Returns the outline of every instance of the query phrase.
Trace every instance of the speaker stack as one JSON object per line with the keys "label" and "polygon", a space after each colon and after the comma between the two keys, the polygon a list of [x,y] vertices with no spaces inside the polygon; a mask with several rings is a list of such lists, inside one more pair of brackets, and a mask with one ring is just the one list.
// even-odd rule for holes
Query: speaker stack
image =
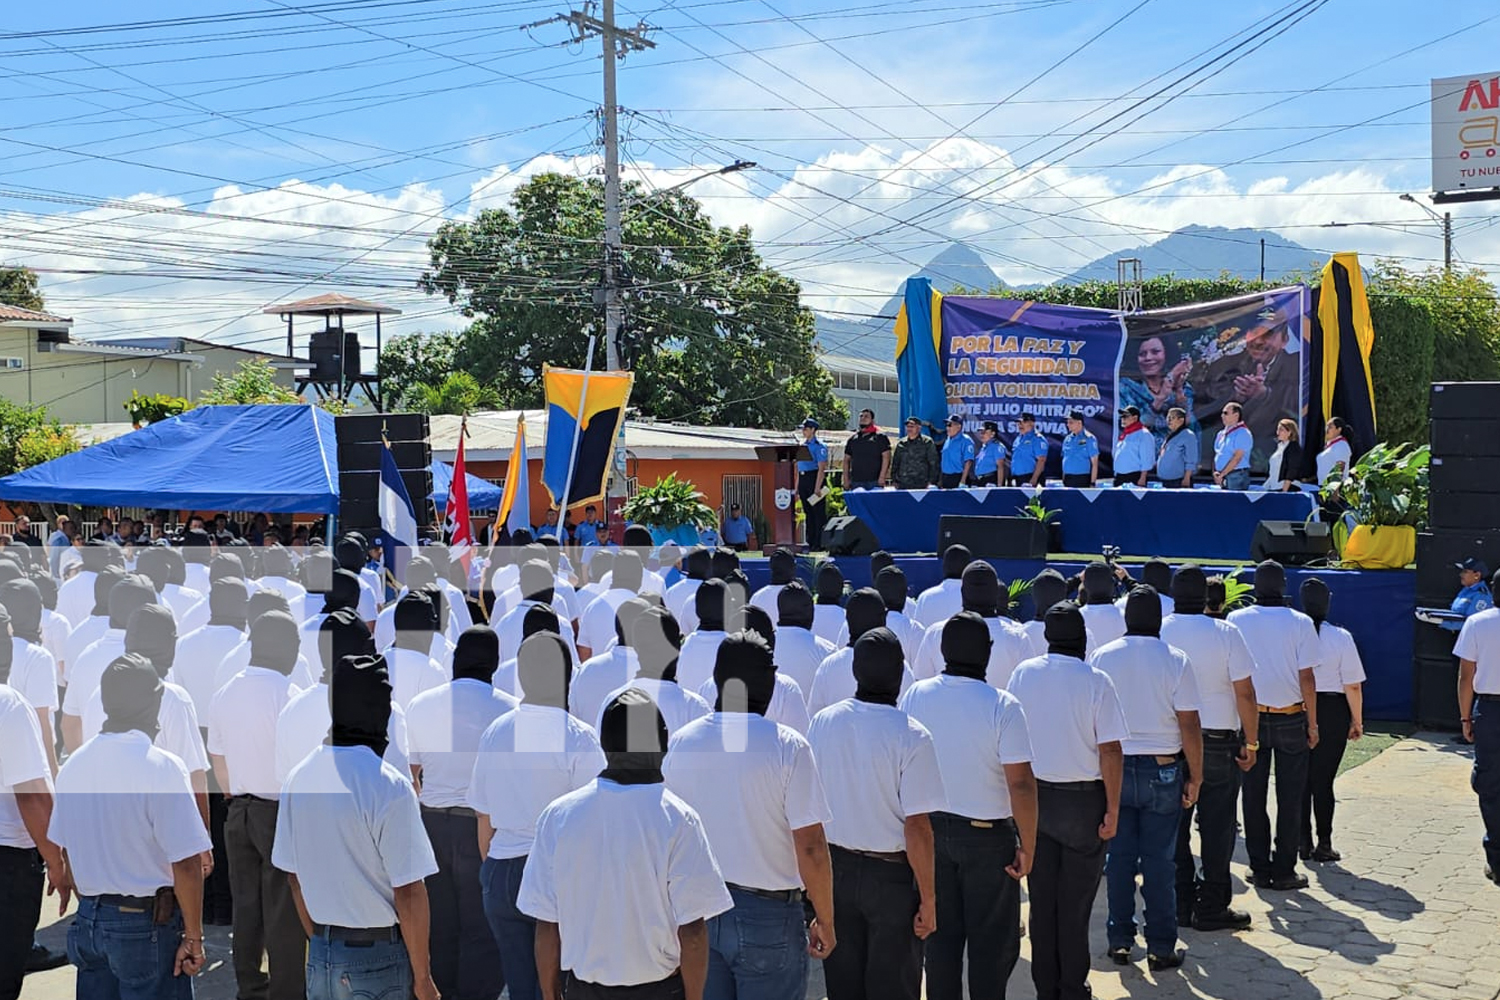
{"label": "speaker stack", "polygon": [[414,508],[418,528],[431,526],[433,511],[429,498],[432,491],[430,429],[429,416],[417,413],[338,415],[335,420],[340,489],[339,530],[360,530],[368,535],[380,527],[378,496],[382,451],[387,440]]}
{"label": "speaker stack", "polygon": [[[1472,556],[1486,561],[1491,572],[1500,567],[1500,382],[1434,383],[1430,394],[1431,446],[1429,529],[1417,537],[1416,602],[1419,607],[1447,608],[1459,589],[1457,564]],[[1452,653],[1457,633],[1420,623],[1416,624],[1413,709],[1414,721],[1425,726],[1457,730],[1459,717],[1456,692],[1457,662]]]}

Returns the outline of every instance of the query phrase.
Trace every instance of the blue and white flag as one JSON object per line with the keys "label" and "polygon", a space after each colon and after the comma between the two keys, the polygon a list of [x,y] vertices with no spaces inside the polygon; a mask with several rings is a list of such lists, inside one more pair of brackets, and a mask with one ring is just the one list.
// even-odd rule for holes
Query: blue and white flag
{"label": "blue and white flag", "polygon": [[[381,526],[381,542],[387,574],[394,577],[398,584],[404,583],[405,565],[417,545],[417,524],[414,506],[405,486],[389,444],[382,448],[378,503]],[[404,546],[409,550],[403,553],[398,549]]]}

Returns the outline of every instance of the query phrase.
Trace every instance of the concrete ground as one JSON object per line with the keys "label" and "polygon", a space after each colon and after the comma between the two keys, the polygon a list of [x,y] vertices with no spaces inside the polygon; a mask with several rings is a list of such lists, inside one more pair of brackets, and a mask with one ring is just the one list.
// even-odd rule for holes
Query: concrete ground
{"label": "concrete ground", "polygon": [[[1420,735],[1400,742],[1369,763],[1340,776],[1335,840],[1345,859],[1337,865],[1309,865],[1310,889],[1294,894],[1245,889],[1242,880],[1235,904],[1253,913],[1255,927],[1239,934],[1182,932],[1190,956],[1183,969],[1159,975],[1147,972],[1143,956],[1134,966],[1118,968],[1104,958],[1104,899],[1095,906],[1093,991],[1100,1000],[1206,998],[1221,1000],[1394,1000],[1405,997],[1435,1000],[1492,1000],[1500,995],[1500,889],[1484,880],[1477,805],[1469,786],[1471,752],[1435,735]],[[233,1000],[235,993],[226,929],[209,928],[207,947],[211,965],[195,985],[200,1000]],[[28,977],[21,1000],[65,1000],[74,994],[71,968]],[[1008,993],[1013,1000],[1033,1000],[1025,951]],[[66,919],[45,926],[40,938],[54,948],[64,946]],[[823,997],[822,976],[815,970],[809,996]],[[1243,851],[1235,868],[1239,880],[1245,876]]]}

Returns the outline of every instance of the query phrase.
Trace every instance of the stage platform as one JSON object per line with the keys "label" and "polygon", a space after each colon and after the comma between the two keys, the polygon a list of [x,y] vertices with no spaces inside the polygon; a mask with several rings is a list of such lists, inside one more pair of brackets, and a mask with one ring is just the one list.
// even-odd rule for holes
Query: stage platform
{"label": "stage platform", "polygon": [[895,553],[930,553],[937,549],[939,518],[944,515],[1014,516],[1036,496],[1046,508],[1060,511],[1056,520],[1061,534],[1056,551],[1079,553],[1100,552],[1105,545],[1118,546],[1125,555],[1228,560],[1248,560],[1252,538],[1260,520],[1304,521],[1317,509],[1314,496],[1302,492],[1228,491],[1210,488],[1187,490],[1125,488],[1121,489],[989,488],[945,490],[851,490],[843,494],[849,513],[867,523],[885,550]]}
{"label": "stage platform", "polygon": [[[1315,575],[1327,582],[1333,594],[1330,621],[1348,629],[1355,639],[1368,678],[1364,689],[1366,720],[1408,720],[1412,719],[1415,572],[1407,570],[1386,571],[1288,568],[1288,595],[1295,606],[1302,579]],[[1054,562],[990,560],[1002,581],[1033,579],[1048,564],[1068,577],[1081,571],[1084,563],[1073,561]],[[897,556],[896,563],[905,573],[912,597],[941,580],[941,562],[935,557]],[[833,559],[853,589],[871,585],[868,557],[837,557]],[[762,559],[750,559],[742,563],[754,589],[764,585],[769,580],[769,563]],[[1235,569],[1205,560],[1199,563],[1211,574]],[[1024,599],[1018,616],[1025,620],[1032,616],[1030,599]],[[800,560],[799,574],[812,585],[806,560]],[[1129,565],[1132,574],[1139,578],[1139,565]]]}

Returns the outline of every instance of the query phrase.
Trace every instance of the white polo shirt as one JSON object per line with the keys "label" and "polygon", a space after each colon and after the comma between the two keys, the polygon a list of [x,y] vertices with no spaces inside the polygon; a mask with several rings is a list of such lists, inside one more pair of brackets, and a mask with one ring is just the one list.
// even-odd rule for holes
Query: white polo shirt
{"label": "white polo shirt", "polygon": [[59,585],[56,609],[75,628],[89,616],[94,606],[94,582],[98,574],[89,570],[82,570],[72,577],[65,580]]}
{"label": "white polo shirt", "polygon": [[688,723],[711,714],[712,706],[698,694],[683,689],[678,683],[636,676],[603,699],[594,721],[595,730],[602,722],[602,710],[625,690],[633,688],[642,691],[655,703],[663,718],[670,738]]}
{"label": "white polo shirt", "polygon": [[612,692],[620,689],[635,677],[640,665],[635,651],[627,647],[614,646],[597,654],[582,664],[574,673],[568,692],[569,712],[591,726],[596,724],[606,700]]}
{"label": "white polo shirt", "polygon": [[81,718],[89,698],[99,688],[103,674],[110,664],[124,653],[125,629],[107,629],[100,638],[86,648],[69,667],[68,685],[65,692],[62,710],[65,714]]}
{"label": "white polo shirt", "polygon": [[688,689],[701,692],[705,682],[712,684],[714,670],[718,649],[726,637],[726,633],[722,631],[695,631],[685,635],[679,651],[677,673],[678,682]]}
{"label": "white polo shirt", "polygon": [[291,772],[282,790],[271,861],[277,869],[296,875],[309,917],[316,923],[344,927],[385,927],[397,922],[393,888],[419,883],[439,870],[421,818],[416,795],[408,778],[367,748],[320,746]]}
{"label": "white polo shirt", "polygon": [[[853,698],[858,687],[853,670],[853,647],[846,646],[835,651],[820,664],[816,672],[812,688],[807,697],[807,710],[813,716],[824,709],[847,698]],[[910,667],[904,664],[900,691],[904,693],[915,680]]]}
{"label": "white polo shirt", "polygon": [[[293,695],[277,716],[275,734],[275,777],[279,788],[295,767],[330,736],[331,728],[331,711],[328,684],[318,683]],[[387,727],[388,745],[382,758],[410,780],[409,741],[405,714],[398,705],[393,704]]]}
{"label": "white polo shirt", "polygon": [[[810,714],[805,696],[797,683],[789,677],[777,673],[771,701],[764,716],[769,720],[787,726],[805,737],[810,721]],[[711,678],[698,690],[698,695],[711,709],[718,699],[717,685]]]}
{"label": "white polo shirt", "polygon": [[749,600],[750,605],[761,608],[769,615],[773,623],[778,622],[779,618],[778,602],[780,593],[784,588],[785,584],[767,584],[756,590]]}
{"label": "white polo shirt", "polygon": [[788,890],[802,888],[792,836],[794,830],[828,822],[831,815],[810,744],[797,732],[757,715],[738,713],[714,713],[683,728],[671,739],[663,771],[669,787],[700,814],[727,883],[765,890]]}
{"label": "white polo shirt", "polygon": [[[524,635],[524,618],[527,610],[540,602],[528,601],[521,601],[499,619],[495,628],[499,641],[501,659],[512,659],[516,656]],[[560,621],[560,634],[574,654],[574,662],[578,662],[575,638],[565,604],[555,595],[551,606],[558,614]]]}
{"label": "white polo shirt", "polygon": [[457,679],[422,693],[413,699],[406,712],[411,765],[422,768],[419,798],[422,805],[432,808],[468,807],[468,790],[482,736],[496,719],[517,707],[518,700],[487,683],[473,679]]}
{"label": "white polo shirt", "polygon": [[277,720],[285,706],[298,691],[288,677],[268,668],[246,667],[213,696],[207,721],[209,753],[225,758],[230,781],[226,791],[233,795],[250,794],[275,801],[281,786],[276,770],[276,738]]}
{"label": "white polo shirt", "polygon": [[51,788],[52,782],[50,769],[39,721],[33,707],[14,689],[7,684],[0,684],[0,846],[27,849],[37,846],[24,826],[14,795],[15,786],[41,779]]}
{"label": "white polo shirt", "polygon": [[1299,679],[1299,670],[1316,668],[1321,652],[1316,630],[1311,619],[1303,613],[1285,606],[1254,606],[1229,613],[1228,620],[1240,630],[1255,664],[1253,679],[1259,704],[1282,709],[1304,701]]}
{"label": "white polo shirt", "polygon": [[[906,661],[914,667],[921,645],[927,633],[927,629],[919,625],[904,612],[887,610],[884,626],[892,631],[900,641]],[[848,645],[849,634],[846,620],[834,642],[835,649]]]}
{"label": "white polo shirt", "polygon": [[810,692],[818,666],[839,648],[832,643],[820,638],[809,629],[789,626],[777,626],[775,639],[774,662],[779,673],[785,674],[797,683],[805,695]]}
{"label": "white polo shirt", "polygon": [[159,601],[171,610],[178,624],[179,634],[184,634],[206,624],[210,611],[205,596],[202,592],[183,585],[169,583],[164,585],[159,594]]}
{"label": "white polo shirt", "polygon": [[[1030,643],[1032,652],[1027,658],[1047,655],[1049,648],[1045,635],[1045,622],[1041,620],[1027,621],[1020,626]],[[1093,633],[1086,627],[1086,650],[1092,650],[1097,646]]]}
{"label": "white polo shirt", "polygon": [[[1004,689],[1016,666],[1033,655],[1030,641],[1019,624],[1005,617],[985,617],[991,640],[991,648],[986,670],[986,681],[997,689]],[[911,665],[915,679],[925,679],[943,674],[945,664],[942,654],[942,633],[947,620],[927,628],[920,643],[917,658]]]}
{"label": "white polo shirt", "polygon": [[934,586],[922,592],[917,599],[916,609],[913,619],[924,630],[947,619],[962,611],[961,579],[944,579]]}
{"label": "white polo shirt", "polygon": [[[496,671],[492,683],[496,689],[512,695],[519,700],[524,698],[524,688],[519,679],[517,658],[512,657],[501,662]],[[572,667],[576,673],[580,666],[576,651],[569,645],[569,656]]]}
{"label": "white polo shirt", "polygon": [[1026,717],[1019,701],[1007,691],[998,690],[981,680],[944,674],[915,683],[901,699],[899,706],[931,733],[946,796],[944,811],[976,820],[1001,820],[1013,815],[1005,766],[1032,762],[1033,755]]}
{"label": "white polo shirt", "polygon": [[848,849],[889,853],[906,849],[904,822],[909,817],[947,809],[944,788],[932,737],[921,724],[896,707],[851,700],[842,701],[815,715],[807,736],[823,778],[831,817],[826,830],[828,842]]}
{"label": "white polo shirt", "polygon": [[468,787],[468,806],[487,816],[495,831],[486,856],[499,859],[521,857],[531,852],[538,818],[550,802],[589,783],[605,768],[606,762],[594,729],[561,709],[523,703],[498,718],[482,733]]}
{"label": "white polo shirt", "polygon": [[701,822],[694,810],[660,784],[624,785],[598,778],[549,805],[537,825],[536,843],[526,864],[516,906],[529,917],[559,925],[561,965],[585,982],[608,986],[644,985],[667,978],[680,967],[679,927],[722,914],[733,906]]}
{"label": "white polo shirt", "polygon": [[1465,619],[1453,652],[1460,659],[1476,663],[1474,686],[1475,693],[1500,695],[1500,609],[1491,608]]}
{"label": "white polo shirt", "polygon": [[1325,622],[1318,630],[1320,651],[1319,663],[1314,669],[1316,688],[1319,693],[1335,693],[1342,694],[1347,686],[1362,683],[1367,679],[1359,653],[1352,635],[1344,628]]}
{"label": "white polo shirt", "polygon": [[[242,670],[250,665],[251,655],[251,646],[249,638],[245,635],[224,657],[215,674],[216,691]],[[320,656],[310,660],[300,652],[290,676],[294,685],[303,690],[309,688],[321,680],[323,669]]]}
{"label": "white polo shirt", "polygon": [[251,582],[254,590],[267,592],[278,593],[285,597],[291,607],[295,608],[306,598],[307,590],[299,583],[282,576],[263,576]]}
{"label": "white polo shirt", "polygon": [[685,611],[693,610],[696,594],[703,581],[690,578],[684,578],[668,588],[664,596],[664,604],[685,631],[689,628],[684,622]]}
{"label": "white polo shirt", "polygon": [[179,637],[170,678],[186,690],[192,699],[200,718],[206,719],[213,696],[239,669],[221,675],[221,668],[228,653],[244,640],[244,632],[232,626],[207,625]]}
{"label": "white polo shirt", "polygon": [[1229,622],[1201,614],[1185,615],[1174,614],[1163,620],[1160,638],[1187,655],[1198,690],[1200,722],[1205,730],[1238,731],[1241,726],[1234,683],[1252,677],[1254,662],[1239,630]]}
{"label": "white polo shirt", "polygon": [[[1167,594],[1158,592],[1158,595],[1161,606],[1163,618],[1172,615],[1175,611],[1175,602],[1173,598]],[[1117,599],[1115,603],[1123,612],[1126,606],[1128,599],[1128,594]]]}
{"label": "white polo shirt", "polygon": [[607,590],[588,604],[579,619],[578,644],[590,648],[595,655],[616,639],[615,616],[617,608],[626,601],[636,597],[636,592],[616,588]]}
{"label": "white polo shirt", "polygon": [[[174,683],[164,683],[158,718],[159,730],[153,742],[159,748],[172,754],[182,762],[189,772],[208,770],[209,764],[197,715],[190,694]],[[82,716],[83,736],[85,740],[91,739],[100,733],[106,720],[102,699],[102,690],[95,690]]]}
{"label": "white polo shirt", "polygon": [[173,885],[172,864],[211,850],[211,842],[196,803],[186,768],[178,758],[154,746],[143,732],[100,734],[73,753],[59,770],[48,837],[68,852],[71,874],[79,895],[117,894],[141,897],[152,896],[159,888]]}
{"label": "white polo shirt", "polygon": [[815,604],[814,611],[814,620],[812,630],[817,637],[832,644],[837,648],[837,638],[841,631],[846,625],[846,619],[843,607],[836,604],[827,605],[823,604]]}
{"label": "white polo shirt", "polygon": [[65,679],[71,677],[73,665],[87,648],[103,636],[108,629],[108,616],[89,616],[69,631],[65,647]]}
{"label": "white polo shirt", "polygon": [[1067,782],[1098,780],[1102,777],[1097,748],[1107,742],[1122,742],[1130,736],[1115,688],[1109,677],[1081,660],[1058,653],[1023,661],[1013,674],[1008,689],[1019,700],[1026,714],[1028,729],[1032,737],[1033,772],[1040,781]]}
{"label": "white polo shirt", "polygon": [[1183,750],[1180,725],[1176,713],[1200,710],[1195,677],[1187,655],[1158,638],[1127,635],[1096,650],[1089,658],[1090,665],[1109,676],[1114,685],[1129,732],[1121,747],[1126,755],[1173,755]]}
{"label": "white polo shirt", "polygon": [[56,664],[52,656],[43,646],[29,642],[18,636],[13,636],[11,640],[13,648],[13,661],[8,684],[22,695],[34,709],[54,711],[59,707]]}
{"label": "white polo shirt", "polygon": [[1113,604],[1090,604],[1080,607],[1090,639],[1087,649],[1091,652],[1125,635],[1126,627],[1122,608]]}
{"label": "white polo shirt", "polygon": [[382,652],[387,664],[393,702],[406,711],[413,699],[424,692],[437,688],[447,683],[448,678],[441,664],[426,652],[392,646]]}
{"label": "white polo shirt", "polygon": [[44,608],[42,614],[41,624],[42,644],[54,658],[59,670],[59,684],[63,680],[68,638],[72,628],[65,618],[53,610]]}

